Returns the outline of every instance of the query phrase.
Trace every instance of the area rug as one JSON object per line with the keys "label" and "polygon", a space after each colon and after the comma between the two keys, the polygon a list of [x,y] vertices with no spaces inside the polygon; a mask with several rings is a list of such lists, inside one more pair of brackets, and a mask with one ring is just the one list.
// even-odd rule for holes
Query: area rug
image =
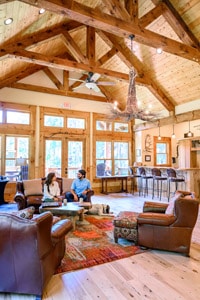
{"label": "area rug", "polygon": [[139,247],[134,245],[134,242],[128,241],[124,239],[119,239],[117,245],[114,241],[113,234],[113,222],[112,224],[113,217],[85,216],[85,220],[83,222],[79,222],[76,226],[76,230],[72,231],[66,235],[66,250],[65,255],[59,267],[55,273],[59,273],[71,271],[89,267],[97,265],[127,257],[143,252]]}

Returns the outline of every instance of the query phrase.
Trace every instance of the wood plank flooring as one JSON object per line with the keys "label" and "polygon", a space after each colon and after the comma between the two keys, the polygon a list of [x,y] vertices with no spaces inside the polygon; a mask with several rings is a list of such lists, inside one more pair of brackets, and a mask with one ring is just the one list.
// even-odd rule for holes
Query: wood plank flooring
{"label": "wood plank flooring", "polygon": [[[128,258],[81,270],[62,274],[54,275],[45,290],[42,299],[47,300],[88,300],[99,299],[103,300],[128,299],[177,300],[189,300],[200,299],[200,213],[193,233],[190,257],[186,257],[177,253],[154,250],[150,250],[138,255]],[[111,194],[107,195],[96,195],[92,197],[93,203],[102,203],[109,204],[115,215],[121,210],[142,211],[143,204],[145,200],[152,201],[150,197],[148,199],[129,194]],[[30,300],[35,299],[35,296],[29,295],[0,294],[0,299]],[[163,202],[168,202],[165,198]]]}

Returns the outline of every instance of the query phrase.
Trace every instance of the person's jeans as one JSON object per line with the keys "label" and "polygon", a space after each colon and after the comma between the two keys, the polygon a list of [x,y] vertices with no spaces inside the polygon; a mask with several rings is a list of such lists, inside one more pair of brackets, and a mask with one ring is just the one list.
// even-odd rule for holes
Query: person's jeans
{"label": "person's jeans", "polygon": [[[65,195],[65,197],[67,200],[67,202],[74,202],[74,197],[72,193],[71,192],[67,192]],[[78,199],[83,198],[83,201],[86,202],[87,202],[87,195],[83,194],[82,193],[79,197],[78,195]]]}

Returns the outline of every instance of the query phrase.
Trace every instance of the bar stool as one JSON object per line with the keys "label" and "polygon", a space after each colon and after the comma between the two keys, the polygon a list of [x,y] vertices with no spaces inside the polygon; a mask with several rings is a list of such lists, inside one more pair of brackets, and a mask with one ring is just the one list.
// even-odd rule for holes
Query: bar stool
{"label": "bar stool", "polygon": [[134,190],[135,186],[137,186],[135,183],[135,179],[140,178],[141,176],[141,175],[135,172],[135,168],[131,166],[129,166],[129,170],[130,176],[132,180],[131,184],[131,188],[132,194],[134,194]]}
{"label": "bar stool", "polygon": [[[148,181],[154,178],[153,177],[151,174],[147,174],[145,168],[143,167],[139,167],[138,170],[139,170],[139,174],[141,175],[140,179],[139,192],[139,197],[141,192],[142,192],[144,197],[145,197],[146,194],[148,197]],[[143,181],[145,181],[145,185],[143,187]]]}
{"label": "bar stool", "polygon": [[169,202],[170,194],[170,187],[171,183],[175,183],[175,189],[174,194],[177,191],[178,187],[178,183],[185,182],[185,180],[184,176],[177,176],[177,174],[175,170],[176,169],[170,168],[167,169],[168,181],[168,200]]}
{"label": "bar stool", "polygon": [[167,180],[168,179],[167,176],[162,176],[161,170],[157,168],[153,168],[152,170],[153,180],[153,186],[152,195],[152,199],[154,198],[155,190],[155,183],[156,181],[157,197],[159,197],[160,201],[161,201],[162,192],[163,192],[162,186],[162,182]]}

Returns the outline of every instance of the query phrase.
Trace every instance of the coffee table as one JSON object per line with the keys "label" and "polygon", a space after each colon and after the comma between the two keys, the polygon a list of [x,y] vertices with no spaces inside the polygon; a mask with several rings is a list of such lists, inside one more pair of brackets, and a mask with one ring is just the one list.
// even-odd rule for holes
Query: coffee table
{"label": "coffee table", "polygon": [[92,207],[92,204],[89,202],[69,202],[71,203],[67,203],[67,205],[62,204],[62,206],[52,207],[42,207],[42,204],[39,208],[39,212],[41,213],[46,211],[50,211],[53,215],[60,216],[70,217],[71,220],[73,225],[73,230],[75,230],[76,226],[76,220],[78,216],[80,221],[82,222],[84,218],[84,213],[85,209],[88,209]]}

